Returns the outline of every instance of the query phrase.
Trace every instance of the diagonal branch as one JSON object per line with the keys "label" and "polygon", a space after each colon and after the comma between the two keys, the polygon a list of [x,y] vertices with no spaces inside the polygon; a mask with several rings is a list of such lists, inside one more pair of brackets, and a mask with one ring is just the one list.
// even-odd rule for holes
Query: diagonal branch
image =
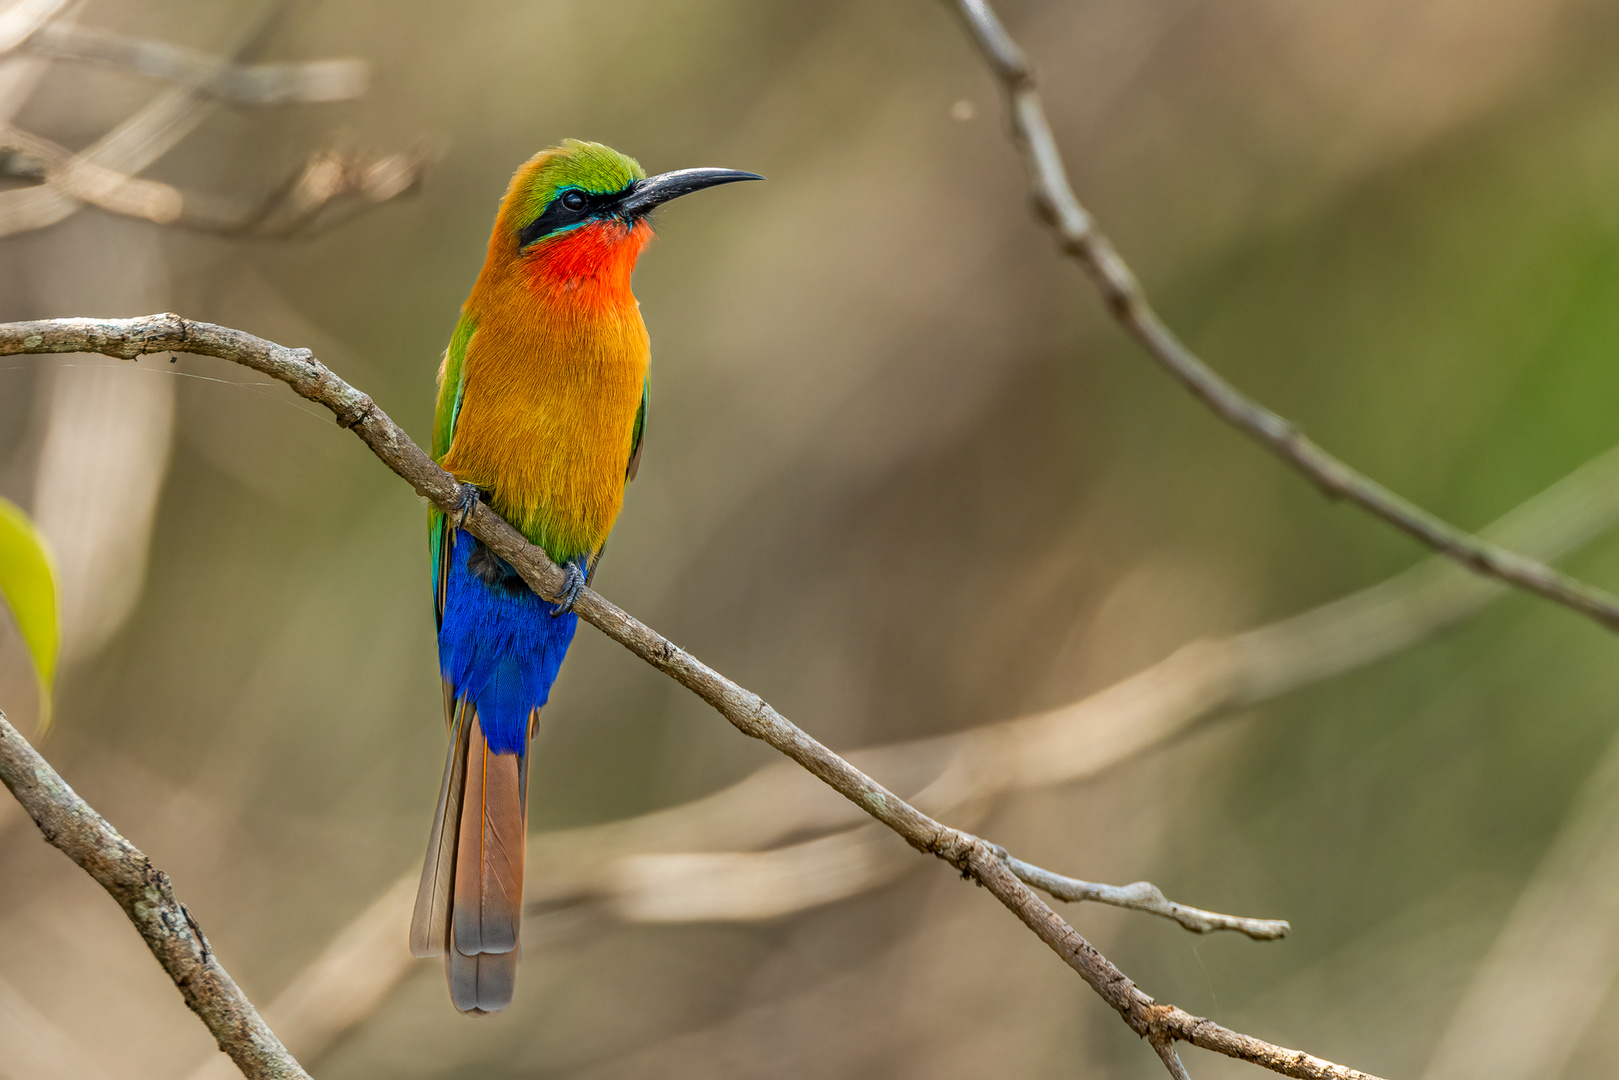
{"label": "diagonal branch", "polygon": [[0,149],[6,152],[5,175],[38,179],[68,197],[112,213],[149,220],[157,224],[171,224],[181,217],[185,201],[179,190],[167,183],[139,178],[99,164],[89,156],[77,155],[51,140],[8,125],[0,125]]}
{"label": "diagonal branch", "polygon": [[168,876],[79,797],[0,712],[0,779],[34,820],[44,838],[78,864],[119,903],[190,1008],[206,1025],[220,1047],[250,1080],[309,1080],[308,1075],[262,1020],[253,1005],[220,964],[195,919],[176,897]]}
{"label": "diagonal branch", "polygon": [[[759,696],[739,686],[587,587],[574,604],[577,613],[612,639],[697,694],[743,733],[779,750],[923,853],[934,855],[981,884],[1091,986],[1135,1032],[1161,1049],[1174,1040],[1184,1041],[1303,1080],[1376,1080],[1364,1073],[1245,1035],[1155,1000],[1143,992],[1013,873],[1004,850],[938,821],[909,804],[785,718]],[[460,483],[435,463],[372,400],[327,369],[308,349],[291,349],[237,330],[166,314],[132,319],[66,319],[0,324],[0,354],[91,352],[132,360],[149,353],[186,352],[228,360],[287,383],[298,395],[332,410],[340,426],[351,429],[391,469],[447,514],[459,511]],[[541,596],[554,597],[567,585],[566,574],[481,501],[466,518],[466,529],[514,567]]]}
{"label": "diagonal branch", "polygon": [[1012,137],[1022,156],[1038,211],[1056,236],[1062,251],[1078,261],[1094,282],[1111,314],[1154,360],[1217,415],[1289,463],[1330,497],[1344,498],[1464,566],[1580,612],[1611,630],[1619,630],[1619,597],[1451,525],[1347,465],[1307,438],[1294,424],[1245,396],[1195,355],[1160,319],[1128,265],[1077,199],[1068,178],[1027,57],[1007,33],[987,0],[950,0],[953,7],[1007,97]]}

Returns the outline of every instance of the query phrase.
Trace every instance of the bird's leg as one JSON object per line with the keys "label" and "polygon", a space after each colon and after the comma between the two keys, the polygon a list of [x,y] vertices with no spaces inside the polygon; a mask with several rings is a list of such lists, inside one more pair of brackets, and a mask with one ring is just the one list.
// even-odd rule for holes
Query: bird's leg
{"label": "bird's leg", "polygon": [[478,487],[471,483],[461,483],[459,487],[459,492],[456,505],[458,518],[458,527],[464,528],[470,515],[480,500],[481,493]]}
{"label": "bird's leg", "polygon": [[572,559],[561,565],[567,578],[556,599],[551,614],[554,618],[571,612],[580,593],[586,586],[586,576],[579,559]]}

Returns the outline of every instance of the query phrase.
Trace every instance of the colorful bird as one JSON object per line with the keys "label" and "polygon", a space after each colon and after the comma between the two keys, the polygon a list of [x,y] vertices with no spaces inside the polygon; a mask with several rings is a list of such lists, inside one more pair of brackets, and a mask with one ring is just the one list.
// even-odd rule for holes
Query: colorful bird
{"label": "colorful bird", "polygon": [[600,144],[568,140],[533,157],[516,171],[498,211],[485,262],[443,358],[433,429],[433,457],[464,484],[464,508],[480,497],[568,572],[568,585],[557,605],[540,599],[505,561],[435,508],[429,522],[441,673],[450,743],[411,929],[411,950],[418,956],[444,955],[451,1000],[463,1012],[492,1012],[510,1003],[515,980],[522,917],[528,747],[577,624],[571,604],[593,574],[640,459],[649,392],[649,338],[630,284],[636,261],[653,236],[647,216],[660,204],[703,188],[762,176],[728,169],[687,169],[649,177],[635,160]]}

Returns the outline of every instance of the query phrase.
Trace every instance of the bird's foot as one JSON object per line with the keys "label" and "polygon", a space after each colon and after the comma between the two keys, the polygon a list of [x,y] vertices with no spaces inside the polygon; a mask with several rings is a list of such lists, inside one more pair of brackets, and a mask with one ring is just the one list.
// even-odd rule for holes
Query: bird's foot
{"label": "bird's foot", "polygon": [[553,602],[552,617],[557,617],[571,612],[578,597],[587,584],[584,572],[576,562],[570,561],[562,565],[566,578],[565,583]]}
{"label": "bird's foot", "polygon": [[481,493],[477,486],[471,483],[462,483],[459,488],[459,493],[456,505],[458,527],[464,528],[470,515],[480,500]]}

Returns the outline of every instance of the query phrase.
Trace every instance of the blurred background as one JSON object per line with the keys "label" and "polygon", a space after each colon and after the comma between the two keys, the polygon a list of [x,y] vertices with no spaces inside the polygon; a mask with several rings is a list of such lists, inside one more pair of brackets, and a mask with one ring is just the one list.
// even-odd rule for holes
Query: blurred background
{"label": "blurred background", "polygon": [[[771,178],[674,204],[636,279],[655,350],[649,441],[597,588],[839,750],[902,743],[878,778],[914,792],[942,767],[921,742],[1080,702],[1200,639],[1223,640],[1375,585],[1423,560],[1417,545],[1309,485],[1211,417],[1124,340],[1032,215],[994,87],[945,6],[924,0],[798,4],[654,0],[293,3],[276,15],[239,0],[89,0],[53,22],[261,64],[363,60],[369,81],[291,100],[164,99],[186,85],[24,44],[0,60],[0,106],[9,123],[78,153],[158,108],[112,167],[170,186],[213,217],[111,212],[59,194],[50,214],[15,209],[39,178],[13,161],[0,223],[0,319],[179,312],[310,349],[425,442],[438,360],[481,261],[496,203],[517,163],[564,136],[606,141],[655,171],[712,164]],[[569,894],[544,899],[607,824],[680,806],[743,780],[773,758],[672,682],[583,627],[546,713],[531,777],[530,917],[514,1007],[478,1021],[452,1011],[439,962],[408,959],[395,885],[418,872],[444,750],[421,502],[319,409],[225,362],[156,356],[131,364],[84,357],[8,358],[0,366],[0,492],[32,511],[59,553],[65,640],[56,725],[39,747],[77,790],[165,869],[230,971],[320,1077],[1152,1077],[1163,1068],[1107,1007],[988,895],[894,841],[835,832],[836,795],[801,792],[808,817],[767,837],[699,831],[662,846],[723,853],[850,835],[885,871],[829,886],[826,867],[732,913],[651,911],[617,863]],[[1003,19],[1034,57],[1076,186],[1186,340],[1231,379],[1372,476],[1464,527],[1483,527],[1619,441],[1619,16],[1594,0],[1365,0],[1349,6],[1258,0],[1002,0]],[[1264,692],[1221,693],[1121,752],[944,804],[954,821],[1060,872],[1117,884],[1147,877],[1188,905],[1292,921],[1285,941],[1193,935],[1166,921],[1086,904],[1064,914],[1152,995],[1250,1033],[1388,1077],[1463,1077],[1487,1044],[1492,1076],[1551,1077],[1618,1073],[1619,825],[1613,635],[1547,603],[1512,595],[1409,632]],[[219,1055],[113,903],[0,800],[0,1078],[198,1076]],[[283,228],[233,212],[293,193],[323,152],[361,163],[357,212]],[[1598,584],[1619,585],[1619,508],[1585,528],[1563,566]],[[30,732],[35,690],[10,626],[0,631],[0,708]],[[1252,1067],[1186,1049],[1194,1077],[1259,1076]],[[768,817],[774,780],[749,795]]]}

